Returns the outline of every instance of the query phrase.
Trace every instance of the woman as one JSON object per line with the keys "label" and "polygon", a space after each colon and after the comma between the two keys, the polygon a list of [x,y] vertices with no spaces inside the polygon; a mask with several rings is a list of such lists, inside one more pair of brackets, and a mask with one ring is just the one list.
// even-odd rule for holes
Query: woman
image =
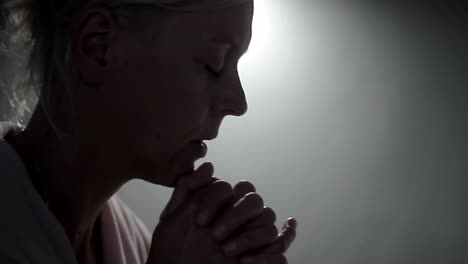
{"label": "woman", "polygon": [[[16,213],[0,223],[10,231],[2,237],[1,262],[27,263],[286,263],[285,252],[294,239],[296,222],[291,217],[279,234],[274,225],[275,213],[263,203],[251,182],[242,182],[234,186],[213,177],[213,165],[207,162],[194,171],[194,162],[206,155],[207,149],[203,141],[215,139],[222,121],[227,115],[242,116],[247,107],[236,64],[250,43],[253,6],[252,0],[66,0],[11,1],[11,22],[21,26],[15,36],[24,36],[32,46],[28,73],[29,84],[39,92],[38,103],[27,127],[4,126],[5,143],[0,149],[5,182],[2,200],[12,201],[6,206]],[[151,239],[144,225],[114,194],[121,186],[132,179],[141,179],[151,183],[175,188],[173,194]]]}

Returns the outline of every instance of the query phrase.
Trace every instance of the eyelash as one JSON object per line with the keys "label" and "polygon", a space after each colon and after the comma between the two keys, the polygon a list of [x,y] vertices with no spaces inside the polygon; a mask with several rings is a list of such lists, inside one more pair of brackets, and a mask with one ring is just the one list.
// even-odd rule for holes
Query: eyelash
{"label": "eyelash", "polygon": [[213,77],[218,78],[220,77],[222,73],[222,68],[219,72],[214,70],[210,65],[205,65],[206,70],[210,73]]}

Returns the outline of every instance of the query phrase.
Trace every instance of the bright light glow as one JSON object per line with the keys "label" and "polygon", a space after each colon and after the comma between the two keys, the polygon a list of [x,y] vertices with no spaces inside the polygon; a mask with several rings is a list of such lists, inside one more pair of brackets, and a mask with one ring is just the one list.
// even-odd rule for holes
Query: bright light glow
{"label": "bright light glow", "polygon": [[272,3],[268,1],[259,0],[254,2],[254,14],[252,28],[252,37],[248,52],[242,58],[239,63],[239,72],[245,89],[248,94],[249,100],[253,100],[256,96],[261,96],[262,88],[266,86],[257,80],[265,80],[257,76],[264,74],[265,68],[266,65],[270,65],[272,61],[270,54],[276,47],[271,43],[275,43],[273,31],[275,28],[272,22]]}
{"label": "bright light glow", "polygon": [[253,32],[252,40],[250,45],[249,52],[257,54],[261,52],[265,52],[265,50],[268,46],[267,44],[269,39],[271,38],[271,21],[269,15],[268,17],[269,12],[267,4],[270,1],[255,1],[254,6]]}

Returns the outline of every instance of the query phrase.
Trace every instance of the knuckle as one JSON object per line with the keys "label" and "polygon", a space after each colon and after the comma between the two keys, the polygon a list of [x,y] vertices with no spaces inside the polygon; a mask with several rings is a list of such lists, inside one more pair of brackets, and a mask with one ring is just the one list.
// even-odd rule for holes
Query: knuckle
{"label": "knuckle", "polygon": [[225,181],[219,180],[220,181],[215,181],[213,184],[213,188],[220,192],[225,192],[230,193],[232,192],[232,188],[231,184]]}
{"label": "knuckle", "polygon": [[269,242],[271,242],[275,240],[278,236],[278,230],[276,226],[272,225],[269,229],[268,227],[268,234]]}
{"label": "knuckle", "polygon": [[213,183],[207,188],[202,190],[197,193],[197,200],[200,207],[204,209],[204,211],[210,211],[217,210],[221,203],[222,203],[232,195],[232,190],[229,183],[222,181],[218,181]]}
{"label": "knuckle", "polygon": [[264,202],[262,197],[257,193],[253,192],[250,193],[249,193],[245,196],[245,200],[254,205],[259,207],[263,207],[264,206]]}
{"label": "knuckle", "polygon": [[255,186],[250,182],[248,181],[243,180],[245,181],[240,181],[240,182],[236,184],[236,188],[239,188],[243,190],[250,190],[250,192],[255,192],[256,190]]}
{"label": "knuckle", "polygon": [[239,237],[240,242],[241,240],[244,246],[247,247],[252,243],[250,242],[258,240],[258,238],[256,234],[252,232],[246,232]]}
{"label": "knuckle", "polygon": [[277,218],[275,211],[271,208],[266,206],[264,206],[263,213],[265,218],[269,220],[273,223],[275,223]]}
{"label": "knuckle", "polygon": [[236,243],[238,246],[240,250],[249,249],[251,248],[252,235],[248,233],[243,235],[242,235],[237,238],[236,239]]}

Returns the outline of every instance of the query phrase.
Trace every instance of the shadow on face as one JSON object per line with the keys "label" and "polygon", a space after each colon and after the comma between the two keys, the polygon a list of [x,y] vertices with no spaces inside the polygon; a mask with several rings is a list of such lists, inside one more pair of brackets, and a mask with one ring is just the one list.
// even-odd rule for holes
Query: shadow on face
{"label": "shadow on face", "polygon": [[224,116],[242,116],[247,110],[246,98],[239,77],[237,66],[240,58],[250,44],[253,4],[249,3],[214,11],[187,13],[167,12],[150,8],[132,11],[146,22],[143,29],[136,30],[130,25],[122,25],[108,8],[100,6],[92,7],[83,13],[74,32],[73,59],[77,66],[82,85],[76,92],[76,107],[80,117],[75,121],[81,147],[111,168],[118,171],[127,180],[138,178],[167,186],[173,186],[178,176],[192,169],[196,160],[200,158],[199,149],[192,142],[215,139]]}

